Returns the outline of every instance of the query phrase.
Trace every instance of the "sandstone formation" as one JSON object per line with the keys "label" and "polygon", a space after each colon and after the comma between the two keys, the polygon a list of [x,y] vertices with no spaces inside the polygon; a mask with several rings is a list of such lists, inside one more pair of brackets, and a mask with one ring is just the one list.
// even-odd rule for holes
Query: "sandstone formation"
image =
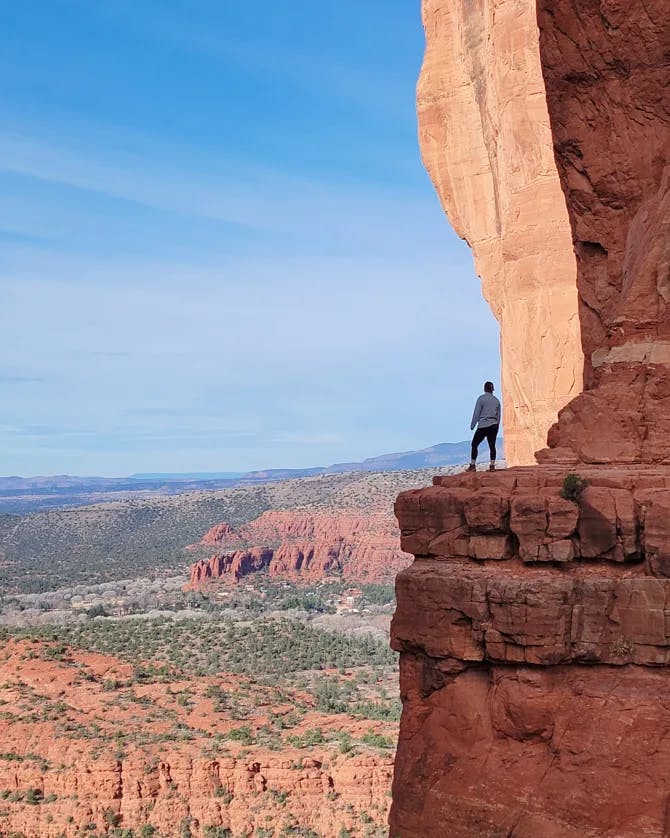
{"label": "sandstone formation", "polygon": [[546,445],[546,435],[560,408],[582,390],[583,358],[580,342],[576,280],[577,267],[571,244],[570,223],[556,166],[538,47],[534,0],[475,0],[468,2],[445,0],[423,0],[426,53],[418,89],[419,136],[423,158],[454,229],[471,245],[485,295],[500,325],[506,459],[510,465],[534,463],[534,452]]}
{"label": "sandstone formation", "polygon": [[[133,834],[169,838],[187,834],[199,838],[229,830],[235,836],[319,833],[326,838],[338,838],[342,829],[362,838],[370,827],[379,830],[386,819],[393,761],[390,753],[362,745],[357,753],[341,754],[336,742],[300,747],[287,744],[278,751],[256,744],[245,745],[227,735],[233,729],[261,730],[274,713],[276,718],[292,711],[291,695],[277,690],[275,696],[240,677],[228,675],[163,683],[135,683],[131,689],[109,686],[133,677],[132,667],[108,656],[71,651],[63,660],[45,659],[46,646],[12,641],[5,645],[0,661],[0,835],[30,838],[73,838],[84,834],[107,835],[114,825]],[[318,725],[325,733],[346,730],[356,743],[368,728],[393,737],[396,725],[313,712],[287,733],[299,734]],[[238,721],[216,710],[207,688],[222,683],[228,695],[259,693],[256,717]],[[189,695],[188,702],[175,701],[181,695]]]}
{"label": "sandstone formation", "polygon": [[670,703],[670,474],[667,469],[581,469],[590,482],[577,503],[559,497],[565,471],[555,467],[539,467],[435,479],[435,487],[400,494],[396,506],[404,546],[418,557],[397,579],[398,608],[392,624],[392,646],[401,653],[401,692],[404,705],[394,780],[391,834],[410,838],[446,834],[454,838],[609,836],[619,838],[666,835],[670,829]]}
{"label": "sandstone formation", "polygon": [[195,562],[191,567],[187,589],[196,589],[212,580],[220,579],[237,582],[249,574],[268,568],[269,576],[301,582],[315,582],[330,574],[336,573],[351,582],[390,582],[409,562],[411,557],[399,549],[397,524],[390,511],[371,511],[367,513],[355,509],[324,512],[309,510],[268,510],[251,522],[235,529],[224,523],[216,525],[205,534],[200,544],[206,547],[216,545],[220,550],[208,559]]}
{"label": "sandstone formation", "polygon": [[[670,835],[670,540],[670,212],[670,21],[667,0],[423,0],[428,49],[419,89],[420,135],[424,157],[454,227],[471,242],[487,298],[501,323],[506,438],[511,462],[529,462],[551,420],[547,405],[560,410],[535,467],[435,479],[433,487],[402,493],[396,504],[404,548],[416,561],[399,575],[391,645],[400,652],[403,711],[394,778],[391,835],[406,838],[447,835],[451,838],[631,838]],[[568,465],[589,482],[583,492],[564,497]],[[524,393],[539,424],[524,423],[519,408]],[[568,375],[569,387],[557,386],[554,362]],[[524,346],[510,343],[509,328],[519,327]],[[543,294],[557,294],[559,303],[538,303]],[[576,349],[577,325],[583,356]]]}
{"label": "sandstone formation", "polygon": [[566,407],[549,436],[550,450],[542,453],[544,461],[629,462],[670,462],[670,145],[670,26],[667,0],[560,0],[538,0],[540,50],[556,158],[575,244],[582,341],[586,362],[586,391]]}
{"label": "sandstone formation", "polygon": [[234,533],[234,529],[225,521],[210,528],[201,540],[201,544],[209,546],[216,546],[225,542],[226,539]]}

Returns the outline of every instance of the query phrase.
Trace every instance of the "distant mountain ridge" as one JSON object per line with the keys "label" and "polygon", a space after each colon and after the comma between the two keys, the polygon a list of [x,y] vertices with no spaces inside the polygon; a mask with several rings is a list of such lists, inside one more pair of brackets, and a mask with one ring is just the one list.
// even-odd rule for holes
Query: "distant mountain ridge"
{"label": "distant mountain ridge", "polygon": [[[300,469],[271,469],[243,472],[171,473],[136,473],[127,477],[111,478],[91,476],[87,477],[64,475],[40,476],[25,478],[16,476],[0,477],[0,492],[17,492],[29,490],[43,491],[86,488],[90,490],[156,488],[156,484],[175,483],[194,488],[193,484],[212,483],[227,485],[349,472],[389,471],[447,466],[464,464],[469,460],[470,441],[452,443],[442,443],[419,450],[384,454],[359,461],[336,463],[326,467],[316,467]],[[502,450],[502,439],[498,446]]]}
{"label": "distant mountain ridge", "polygon": [[[453,443],[441,443],[427,448],[414,451],[386,454],[366,459],[359,463],[354,462],[335,464],[327,468],[326,473],[335,473],[349,471],[377,471],[415,469],[427,468],[463,464],[469,461],[470,453],[470,441],[464,441]],[[499,443],[502,458],[502,439]]]}

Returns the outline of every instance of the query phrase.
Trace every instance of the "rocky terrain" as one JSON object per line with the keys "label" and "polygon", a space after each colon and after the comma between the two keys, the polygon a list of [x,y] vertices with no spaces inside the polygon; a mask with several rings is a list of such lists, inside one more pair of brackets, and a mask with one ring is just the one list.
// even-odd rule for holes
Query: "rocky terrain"
{"label": "rocky terrain", "polygon": [[553,153],[551,130],[539,53],[534,0],[479,3],[451,3],[446,0],[423,0],[423,19],[426,36],[426,52],[418,89],[419,137],[423,159],[455,231],[471,245],[484,295],[500,325],[505,439],[508,464],[514,465],[535,463],[534,452],[546,445],[546,435],[559,410],[582,390],[583,354],[580,339],[575,255],[572,249],[570,222]]}
{"label": "rocky terrain", "polygon": [[457,836],[503,835],[612,836],[664,835],[668,828],[667,801],[670,791],[670,706],[666,698],[670,657],[670,473],[666,468],[581,468],[579,481],[567,481],[561,467],[534,467],[498,473],[436,479],[433,487],[401,494],[396,505],[404,545],[417,559],[397,580],[398,607],[392,625],[392,646],[401,652],[401,690],[404,706],[395,779],[392,825],[402,836],[426,835],[438,817]]}
{"label": "rocky terrain", "polygon": [[[58,475],[39,477],[0,477],[0,514],[23,514],[67,507],[83,506],[114,501],[137,500],[203,491],[207,492],[315,476],[348,472],[375,472],[411,470],[457,466],[467,461],[469,454],[469,441],[451,443],[442,443],[419,450],[391,453],[368,458],[359,462],[338,463],[329,466],[298,469],[270,469],[246,472],[174,473],[148,473],[119,478],[85,477]],[[499,443],[499,453],[503,451],[503,439]]]}
{"label": "rocky terrain", "polygon": [[670,120],[670,28],[665,0],[509,0],[464,4],[422,0],[428,48],[418,94],[423,154],[449,217],[472,244],[487,298],[501,323],[509,459],[528,463],[554,410],[560,411],[534,466],[494,474],[436,477],[430,487],[401,494],[396,505],[404,548],[416,558],[399,576],[391,645],[399,651],[403,709],[394,775],[391,834],[409,838],[446,834],[455,838],[559,838],[664,836],[669,834],[670,692],[670,489],[668,335]]}
{"label": "rocky terrain", "polygon": [[[89,506],[51,510],[20,516],[0,516],[0,588],[6,594],[41,592],[79,584],[96,584],[138,577],[157,579],[186,572],[194,557],[186,548],[199,540],[214,525],[225,522],[236,528],[258,519],[265,511],[280,510],[289,520],[291,513],[330,522],[330,529],[337,528],[340,517],[358,520],[358,530],[362,532],[363,520],[369,517],[380,538],[379,566],[385,579],[390,577],[385,565],[389,557],[389,532],[398,530],[391,511],[394,498],[400,490],[423,485],[433,474],[446,474],[463,468],[449,468],[387,472],[357,472],[317,476],[207,492],[201,491],[171,496],[122,500]],[[360,559],[367,578],[376,559],[360,550]],[[253,535],[247,546],[267,546]],[[270,546],[279,545],[279,535],[273,534]]]}
{"label": "rocky terrain", "polygon": [[271,577],[302,581],[316,581],[334,573],[351,582],[392,582],[397,572],[407,566],[412,557],[400,551],[397,524],[390,510],[382,508],[362,514],[358,509],[325,512],[273,510],[265,512],[255,520],[235,529],[224,523],[215,526],[202,539],[199,546],[207,548],[216,547],[217,551],[208,559],[200,560],[191,566],[188,589],[197,589],[215,580],[227,580],[238,582],[250,574],[266,569]]}
{"label": "rocky terrain", "polygon": [[[393,574],[410,560],[401,550],[391,503],[399,489],[423,484],[432,471],[326,475],[217,491],[130,500],[5,518],[0,619],[4,656],[0,670],[0,835],[54,838],[88,835],[136,836],[303,836],[307,838],[360,838],[385,835],[398,716],[397,656],[388,649]],[[261,549],[273,557],[260,574],[238,575],[238,585],[197,584],[186,590],[188,564],[213,555],[224,556]]]}
{"label": "rocky terrain", "polygon": [[[88,836],[220,838],[224,836],[385,836],[396,722],[370,719],[370,706],[350,703],[345,685],[355,686],[370,669],[354,658],[355,666],[320,674],[304,680],[301,688],[282,688],[224,672],[199,677],[175,663],[134,663],[92,650],[93,636],[70,635],[67,642],[5,637],[0,662],[0,835],[33,838]],[[334,679],[330,688],[322,678],[329,674]],[[166,648],[157,633],[153,644]],[[147,626],[138,633],[147,643]]]}
{"label": "rocky terrain", "polygon": [[[557,166],[569,216],[577,262],[577,286],[580,302],[581,337],[586,360],[584,392],[566,406],[548,437],[549,450],[543,452],[542,461],[607,463],[670,462],[670,390],[669,383],[670,349],[670,101],[670,31],[665,0],[589,3],[582,0],[542,1],[537,3],[541,53]],[[602,435],[600,425],[603,414],[611,416],[607,433]]]}

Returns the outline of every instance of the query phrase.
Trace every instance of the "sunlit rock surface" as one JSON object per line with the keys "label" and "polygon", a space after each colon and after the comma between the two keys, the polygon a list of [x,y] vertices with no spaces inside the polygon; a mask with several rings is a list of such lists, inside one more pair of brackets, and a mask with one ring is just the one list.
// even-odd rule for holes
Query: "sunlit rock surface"
{"label": "sunlit rock surface", "polygon": [[[667,0],[423,0],[428,52],[419,88],[420,135],[424,157],[452,224],[471,243],[486,296],[501,324],[507,453],[511,463],[531,463],[534,449],[542,465],[435,479],[435,486],[401,494],[396,505],[404,549],[416,558],[398,577],[392,644],[400,653],[403,712],[394,778],[391,835],[406,838],[539,838],[670,836],[670,567],[670,73],[670,18]],[[561,496],[568,471],[577,471],[589,486],[573,498]]]}
{"label": "sunlit rock surface", "polygon": [[670,462],[670,110],[670,18],[667,0],[603,0],[597,3],[584,0],[540,0],[538,10],[542,62],[558,169],[565,195],[577,257],[582,341],[586,358],[586,391],[566,408],[548,438],[552,450],[543,453],[542,460],[579,460],[589,462]]}
{"label": "sunlit rock surface", "polygon": [[534,452],[546,445],[546,435],[559,410],[582,389],[583,360],[579,332],[575,257],[572,249],[569,218],[556,167],[541,68],[534,5],[528,0],[498,0],[470,2],[423,0],[423,16],[426,35],[426,53],[418,88],[419,137],[423,159],[454,229],[471,245],[485,296],[500,324],[506,458],[511,465],[534,463]]}
{"label": "sunlit rock surface", "polygon": [[670,796],[670,669],[670,470],[659,468],[584,468],[581,473],[591,482],[576,503],[559,497],[565,470],[548,466],[436,479],[434,487],[403,493],[395,504],[405,549],[415,552],[417,560],[396,578],[398,605],[392,626],[392,645],[400,654],[403,711],[394,780],[390,834],[411,838],[445,835],[456,838],[567,836],[664,836],[670,826],[666,803]]}

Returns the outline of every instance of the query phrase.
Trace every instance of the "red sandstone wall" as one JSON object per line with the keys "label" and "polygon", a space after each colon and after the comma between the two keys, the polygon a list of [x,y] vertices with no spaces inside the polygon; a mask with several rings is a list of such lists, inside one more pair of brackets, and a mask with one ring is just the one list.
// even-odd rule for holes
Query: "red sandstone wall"
{"label": "red sandstone wall", "polygon": [[555,838],[664,836],[670,833],[670,618],[670,472],[666,469],[583,469],[591,484],[576,504],[559,497],[565,471],[557,467],[530,468],[435,479],[436,486],[401,494],[396,505],[404,548],[415,552],[417,560],[396,578],[397,610],[392,622],[392,647],[399,651],[403,708],[394,779],[390,834],[408,838],[448,835],[452,838]]}
{"label": "red sandstone wall", "polygon": [[[559,255],[576,252],[578,271],[563,276],[578,296],[582,347],[586,356],[585,390],[561,410],[536,467],[435,479],[435,487],[401,494],[396,505],[404,546],[417,560],[396,578],[398,608],[392,624],[392,646],[400,652],[403,710],[394,779],[391,834],[409,838],[448,835],[452,838],[632,838],[670,835],[670,457],[670,83],[670,9],[667,0],[423,0],[428,38],[427,63],[443,83],[419,91],[419,110],[435,96],[433,142],[451,142],[435,180],[458,230],[460,206],[472,207],[479,195],[482,217],[492,214],[508,191],[487,188],[505,181],[489,174],[497,168],[510,178],[527,164],[523,118],[505,158],[498,153],[501,132],[496,110],[490,107],[489,77],[515,78],[523,67],[539,67],[544,83],[517,88],[516,107],[531,88],[549,113],[545,129],[534,134],[555,162],[572,243],[559,242]],[[503,246],[483,275],[495,278],[492,306],[498,292],[521,312],[530,304],[498,279],[538,252],[545,231],[541,221],[517,250]],[[575,502],[559,497],[569,464],[591,483]],[[480,116],[480,126],[465,118],[459,135],[448,90],[449,77],[462,110]],[[560,330],[561,324],[549,310],[527,334],[530,345],[544,328]],[[521,382],[534,382],[542,367],[523,366]],[[503,352],[503,381],[514,366],[510,354]],[[481,242],[472,239],[478,266],[483,265]]]}
{"label": "red sandstone wall", "polygon": [[208,547],[216,546],[219,551],[208,559],[196,562],[191,567],[188,588],[194,589],[217,578],[235,582],[256,571],[267,568],[270,576],[308,582],[317,581],[330,573],[341,573],[343,578],[357,582],[391,582],[398,571],[407,566],[411,557],[399,549],[397,524],[391,512],[363,512],[359,510],[324,512],[285,510],[270,510],[236,530],[225,524],[216,525],[203,538],[201,544]]}
{"label": "red sandstone wall", "polygon": [[558,171],[566,200],[577,258],[582,341],[587,362],[587,391],[568,406],[548,438],[553,451],[544,452],[543,460],[580,460],[588,462],[668,462],[670,458],[670,186],[670,20],[668,0],[538,0],[541,57]]}
{"label": "red sandstone wall", "polygon": [[583,365],[577,312],[576,265],[571,245],[569,221],[554,158],[539,53],[534,4],[527,0],[422,0],[427,49],[418,87],[419,138],[423,158],[453,228],[470,244],[486,298],[500,324],[506,458],[510,465],[535,463],[534,452],[545,445],[547,432],[561,407],[581,391]]}

